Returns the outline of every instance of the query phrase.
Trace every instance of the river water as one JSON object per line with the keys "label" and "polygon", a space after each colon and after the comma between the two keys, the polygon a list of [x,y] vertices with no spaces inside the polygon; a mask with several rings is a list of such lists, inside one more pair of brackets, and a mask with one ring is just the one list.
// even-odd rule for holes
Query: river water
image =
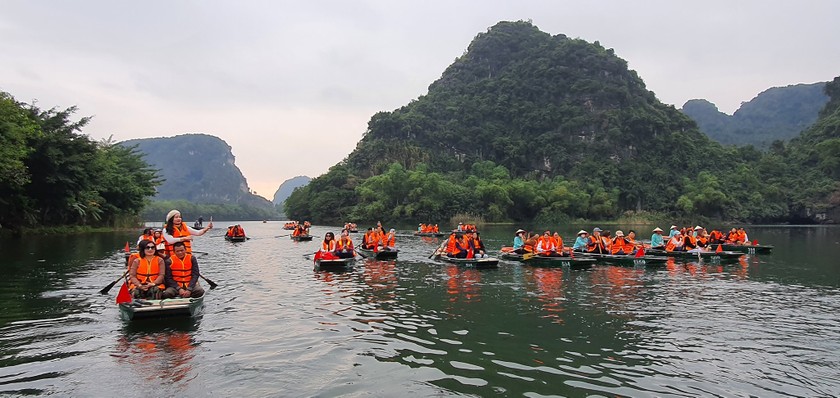
{"label": "river water", "polygon": [[[655,268],[596,266],[588,270],[528,267],[503,261],[498,269],[478,270],[437,263],[427,258],[439,241],[399,235],[400,255],[398,261],[359,261],[351,271],[339,273],[316,271],[307,256],[319,242],[292,243],[278,222],[242,222],[251,240],[241,243],[224,242],[221,227],[194,241],[203,274],[220,285],[206,296],[204,314],[196,319],[126,323],[120,319],[114,301],[119,284],[105,296],[97,293],[123,271],[121,250],[127,240],[136,241],[136,234],[102,233],[0,242],[0,271],[0,395],[116,396],[131,397],[168,396],[506,396],[521,397],[572,396],[838,396],[840,387],[840,227],[749,227],[750,238],[775,246],[774,254],[745,256],[730,265],[676,262]],[[510,244],[515,226],[490,226],[481,234],[490,249]],[[560,231],[569,243],[580,226],[573,227]],[[317,226],[311,232],[317,236],[338,228]]]}

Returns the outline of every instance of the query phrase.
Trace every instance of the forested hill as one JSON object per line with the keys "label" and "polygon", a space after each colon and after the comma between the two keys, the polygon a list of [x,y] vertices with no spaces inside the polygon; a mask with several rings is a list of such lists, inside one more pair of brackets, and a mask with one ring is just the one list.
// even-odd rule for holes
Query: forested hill
{"label": "forested hill", "polygon": [[825,82],[802,84],[771,88],[759,94],[750,101],[745,103],[731,116],[719,111],[715,105],[703,99],[690,100],[683,105],[682,111],[697,122],[701,131],[720,143],[739,145],[752,145],[766,149],[774,140],[789,140],[811,125],[817,120],[818,114],[829,99],[824,92]]}
{"label": "forested hill", "polygon": [[136,146],[138,151],[144,155],[144,159],[154,168],[160,170],[159,174],[163,181],[157,190],[154,200],[184,200],[195,203],[214,204],[234,204],[268,208],[273,207],[269,201],[251,193],[246,180],[237,166],[229,144],[217,137],[204,134],[184,134],[179,136],[130,140],[120,143],[127,147]]}
{"label": "forested hill", "polygon": [[575,218],[602,219],[618,217],[628,211],[744,220],[782,221],[811,211],[809,198],[786,194],[785,187],[765,185],[756,169],[761,153],[748,148],[724,148],[700,132],[694,122],[675,108],[661,103],[626,62],[598,43],[544,33],[528,22],[501,22],[475,37],[465,53],[444,71],[441,78],[431,84],[428,93],[393,111],[376,113],[370,120],[365,135],[348,157],[286,200],[286,214],[293,218],[312,219],[318,222],[379,219],[441,221],[457,213],[471,213],[489,220],[523,220],[560,221]]}

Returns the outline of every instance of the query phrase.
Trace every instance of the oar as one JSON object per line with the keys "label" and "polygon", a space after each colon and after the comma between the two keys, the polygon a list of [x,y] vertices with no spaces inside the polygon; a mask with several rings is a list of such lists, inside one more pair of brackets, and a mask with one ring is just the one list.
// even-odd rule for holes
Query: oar
{"label": "oar", "polygon": [[124,274],[100,290],[100,294],[104,294],[103,295],[107,294],[114,285],[121,280],[127,275],[129,271],[127,270],[123,273]]}
{"label": "oar", "polygon": [[443,247],[448,241],[449,240],[444,240],[433,252],[428,258],[430,259],[436,255]]}
{"label": "oar", "polygon": [[286,235],[281,235],[275,236],[275,238],[286,237],[287,237],[291,234],[284,234]]}
{"label": "oar", "polygon": [[217,287],[218,286],[216,283],[199,273],[200,278],[207,282],[210,287],[210,289],[213,289]]}
{"label": "oar", "polygon": [[192,253],[194,254],[209,255],[209,253],[208,252],[198,251],[193,250]]}
{"label": "oar", "polygon": [[528,260],[537,255],[534,253],[524,253],[522,259],[524,260]]}

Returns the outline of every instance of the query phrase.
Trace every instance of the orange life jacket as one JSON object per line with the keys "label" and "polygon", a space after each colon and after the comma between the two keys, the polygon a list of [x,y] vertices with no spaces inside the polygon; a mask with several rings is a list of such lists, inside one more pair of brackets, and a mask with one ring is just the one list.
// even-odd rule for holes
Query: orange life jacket
{"label": "orange life jacket", "polygon": [[539,253],[548,253],[552,251],[556,251],[556,246],[553,237],[549,236],[547,237],[543,235],[539,239],[535,246]]}
{"label": "orange life jacket", "polygon": [[696,238],[690,235],[686,235],[684,238],[683,242],[683,246],[685,250],[689,250],[694,249],[697,247],[697,243]]}
{"label": "orange life jacket", "polygon": [[597,237],[593,235],[589,235],[589,243],[587,244],[587,248],[589,252],[607,253],[607,249],[601,236]]}
{"label": "orange life jacket", "polygon": [[382,246],[393,248],[395,244],[395,234],[388,233],[387,235],[383,237],[382,242]]}
{"label": "orange life jacket", "polygon": [[666,251],[671,252],[675,250],[677,246],[676,245],[677,240],[672,237],[673,238],[670,238],[666,244],[665,249]]}
{"label": "orange life jacket", "polygon": [[555,245],[555,250],[559,252],[562,250],[563,246],[563,242],[562,237],[558,236],[554,237],[555,236],[552,237]]}
{"label": "orange life jacket", "polygon": [[455,234],[451,234],[447,246],[446,252],[451,255],[455,255],[460,253],[462,251],[458,246],[456,243],[457,241]]}
{"label": "orange life jacket", "polygon": [[186,254],[183,260],[180,259],[176,256],[172,256],[170,259],[172,262],[170,266],[173,278],[180,288],[186,289],[190,284],[192,277],[192,257],[190,254]]}
{"label": "orange life jacket", "polygon": [[[137,280],[143,283],[149,283],[154,281],[158,276],[162,265],[162,260],[160,257],[154,256],[151,262],[144,257],[139,258],[139,264],[136,275]],[[132,283],[130,283],[129,289],[133,289],[137,287]],[[164,289],[165,285],[161,284],[157,285],[159,289]]]}
{"label": "orange life jacket", "polygon": [[697,244],[698,246],[702,247],[706,247],[708,244],[709,239],[705,236],[701,236],[701,237],[696,238]]}
{"label": "orange life jacket", "polygon": [[738,230],[736,235],[736,237],[737,235],[736,242],[740,244],[746,242],[746,238],[747,236],[745,231],[743,230]]}
{"label": "orange life jacket", "polygon": [[322,242],[322,247],[321,251],[326,252],[331,252],[335,251],[336,247],[336,243],[335,239],[331,239],[328,243],[326,240]]}
{"label": "orange life jacket", "polygon": [[[173,232],[171,235],[176,238],[185,237],[192,235],[185,223],[180,223],[180,228],[177,226],[173,226]],[[173,257],[173,244],[166,242],[165,246],[167,254]],[[191,253],[191,241],[184,241],[185,248],[187,253]]]}
{"label": "orange life jacket", "polygon": [[738,237],[738,233],[736,232],[728,232],[726,240],[729,242],[733,243],[737,243]]}
{"label": "orange life jacket", "polygon": [[336,243],[336,249],[337,251],[348,250],[353,250],[354,246],[352,240],[348,237],[345,242],[345,239],[339,239]]}
{"label": "orange life jacket", "polygon": [[620,251],[624,251],[624,254],[631,254],[633,250],[633,245],[629,243],[627,239],[623,237],[617,237],[612,241],[611,248],[611,253],[616,254]]}

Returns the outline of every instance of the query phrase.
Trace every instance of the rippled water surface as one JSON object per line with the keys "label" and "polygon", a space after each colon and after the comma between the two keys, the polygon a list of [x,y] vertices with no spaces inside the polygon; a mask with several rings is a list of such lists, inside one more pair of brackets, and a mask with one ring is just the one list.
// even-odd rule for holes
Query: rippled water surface
{"label": "rippled water surface", "polygon": [[[398,261],[360,261],[348,272],[315,271],[308,255],[319,242],[293,243],[277,223],[242,223],[251,240],[241,243],[226,243],[217,228],[195,242],[203,274],[220,285],[206,297],[204,315],[196,319],[126,323],[120,320],[114,301],[119,284],[106,297],[97,293],[123,271],[121,248],[135,234],[97,234],[0,242],[4,278],[0,278],[0,395],[117,396],[526,396],[840,396],[840,228],[750,227],[750,238],[777,246],[774,254],[744,256],[736,263],[719,265],[677,261],[655,268],[596,266],[588,270],[528,267],[504,260],[498,269],[475,269],[437,263],[428,258],[439,240],[410,237],[406,229],[398,240]],[[508,245],[515,227],[487,227],[482,234],[489,248]],[[569,242],[580,225],[563,232]],[[314,227],[315,236],[337,228]]]}

